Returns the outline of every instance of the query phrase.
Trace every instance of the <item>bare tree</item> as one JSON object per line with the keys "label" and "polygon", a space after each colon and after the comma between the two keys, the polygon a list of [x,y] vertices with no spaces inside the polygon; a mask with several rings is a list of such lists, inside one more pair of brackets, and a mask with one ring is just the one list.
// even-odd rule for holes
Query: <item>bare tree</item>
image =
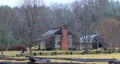
{"label": "bare tree", "polygon": [[102,44],[106,44],[109,46],[104,46],[104,48],[109,48],[113,50],[114,51],[117,46],[118,48],[119,44],[118,45],[119,41],[119,36],[120,36],[119,32],[119,28],[120,22],[118,20],[114,19],[107,18],[109,19],[100,20],[97,27],[96,30],[97,28],[96,32],[97,30],[97,33],[102,34],[104,34],[104,37],[103,35],[105,43]]}
{"label": "bare tree", "polygon": [[10,32],[10,28],[8,27],[10,27],[9,23],[10,21],[10,17],[9,19],[10,15],[9,16],[11,8],[7,6],[1,6],[0,9],[0,41],[1,51],[1,55],[3,55],[3,50],[6,45],[7,47],[7,41],[6,40],[8,39],[6,39],[9,32]]}
{"label": "bare tree", "polygon": [[24,17],[24,22],[26,26],[27,31],[26,29],[26,33],[27,35],[26,38],[28,43],[27,44],[29,48],[30,54],[31,56],[32,54],[32,49],[31,49],[33,45],[34,41],[34,31],[36,23],[38,20],[38,11],[39,13],[38,8],[38,7],[43,5],[41,3],[43,2],[40,0],[22,0],[24,1],[23,4],[22,8],[25,8],[23,10],[23,14],[25,18]]}
{"label": "bare tree", "polygon": [[[74,31],[78,32],[76,34],[80,36],[78,37],[83,36],[87,36],[93,34],[94,34],[94,26],[95,28],[94,24],[95,26],[94,22],[97,21],[95,19],[97,18],[93,15],[95,15],[95,12],[92,11],[94,11],[93,8],[94,2],[91,0],[84,0],[76,2],[75,3],[73,7],[73,10],[76,18],[77,20],[75,23],[74,21],[76,28],[74,29],[78,28],[80,28]],[[86,39],[88,39],[86,37],[84,38],[85,44],[84,42],[85,46],[85,53],[88,53],[88,49],[87,46],[88,48],[88,43]]]}

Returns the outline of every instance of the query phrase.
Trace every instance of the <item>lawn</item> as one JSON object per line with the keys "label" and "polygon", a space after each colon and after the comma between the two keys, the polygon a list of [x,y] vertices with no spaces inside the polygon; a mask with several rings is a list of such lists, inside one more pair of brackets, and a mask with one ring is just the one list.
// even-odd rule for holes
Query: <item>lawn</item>
{"label": "lawn", "polygon": [[[120,53],[114,53],[110,54],[88,54],[80,55],[82,54],[76,55],[55,55],[41,56],[39,55],[35,57],[44,57],[49,58],[47,57],[52,58],[105,58],[116,59],[120,60]],[[14,57],[17,55],[15,54],[19,54],[22,52],[18,51],[5,51],[4,54],[8,57]],[[53,62],[75,62],[73,61],[59,60],[58,60],[50,60]],[[100,63],[95,63],[98,64],[108,64],[104,62]],[[51,51],[41,51],[44,52],[53,52]],[[93,63],[85,63],[88,64],[95,64]],[[56,51],[59,52],[65,52],[63,51]],[[33,51],[36,52],[41,52],[39,51]],[[73,52],[77,52],[79,51],[75,51]],[[28,53],[27,51],[26,53]],[[19,57],[18,56],[18,58],[19,58]],[[83,64],[84,64],[84,63],[83,62]]]}
{"label": "lawn", "polygon": [[[45,57],[58,58],[114,58],[120,60],[120,53],[116,53],[108,54],[104,54],[100,53],[102,54],[88,54],[80,55],[82,54],[76,55],[55,55],[41,56],[38,57]],[[4,51],[4,55],[8,56],[9,57],[15,57],[17,55],[15,54],[20,54],[22,52],[20,51]],[[44,52],[53,52],[51,51],[41,51]],[[36,52],[41,52],[39,51],[33,51]],[[57,51],[60,52],[65,52],[63,51]],[[77,51],[72,51],[75,52],[79,52]],[[28,53],[27,51],[26,53]]]}
{"label": "lawn", "polygon": [[91,54],[79,55],[60,55],[48,56],[38,56],[41,57],[45,57],[58,58],[107,58],[116,59],[120,60],[120,53],[113,53],[111,54]]}
{"label": "lawn", "polygon": [[[120,53],[114,53],[110,54],[92,54],[78,55],[59,55],[45,56],[36,56],[39,57],[45,57],[48,58],[46,57],[53,58],[104,58],[108,59],[106,58],[111,59],[116,59],[120,60]],[[75,61],[71,61],[61,60],[50,60],[53,62],[73,62]],[[108,64],[106,62],[102,62],[98,63],[97,62],[94,62],[90,63],[85,63],[86,64]],[[83,64],[84,64],[84,63],[83,63]]]}

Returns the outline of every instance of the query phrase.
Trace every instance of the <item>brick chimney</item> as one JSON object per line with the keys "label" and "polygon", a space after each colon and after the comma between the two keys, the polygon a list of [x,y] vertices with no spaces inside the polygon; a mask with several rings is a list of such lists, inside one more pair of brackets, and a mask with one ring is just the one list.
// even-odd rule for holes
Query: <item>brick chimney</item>
{"label": "brick chimney", "polygon": [[69,46],[68,45],[68,38],[67,29],[66,25],[63,25],[61,31],[62,31],[61,40],[61,49],[64,50],[68,50]]}

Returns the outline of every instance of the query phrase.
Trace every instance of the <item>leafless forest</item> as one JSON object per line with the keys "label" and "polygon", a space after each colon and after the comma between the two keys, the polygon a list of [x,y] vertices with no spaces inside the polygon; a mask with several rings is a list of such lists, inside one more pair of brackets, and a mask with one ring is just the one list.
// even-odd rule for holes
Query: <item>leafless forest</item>
{"label": "leafless forest", "polygon": [[33,47],[34,41],[35,39],[39,39],[43,33],[51,28],[60,26],[65,25],[67,25],[68,29],[73,33],[74,37],[74,44],[78,45],[79,43],[79,38],[82,36],[96,34],[101,34],[105,35],[104,37],[105,43],[103,44],[108,44],[103,47],[107,47],[112,46],[113,48],[117,46],[120,47],[120,7],[120,3],[119,1],[107,0],[84,0],[76,1],[71,4],[53,4],[49,6],[46,6],[42,0],[25,0],[20,4],[23,4],[19,7],[16,7],[12,8],[6,5],[0,6],[0,43],[1,51],[4,46],[6,50],[11,46],[17,44],[21,44],[25,45],[31,50],[32,45]]}

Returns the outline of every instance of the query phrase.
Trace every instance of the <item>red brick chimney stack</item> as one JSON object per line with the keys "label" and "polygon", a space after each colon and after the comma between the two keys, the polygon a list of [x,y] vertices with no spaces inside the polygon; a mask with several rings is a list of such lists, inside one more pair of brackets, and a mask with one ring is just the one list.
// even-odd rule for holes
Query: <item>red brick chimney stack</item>
{"label": "red brick chimney stack", "polygon": [[61,49],[64,50],[68,50],[69,49],[68,42],[68,38],[67,29],[66,25],[64,25],[63,24],[62,29],[61,42]]}

